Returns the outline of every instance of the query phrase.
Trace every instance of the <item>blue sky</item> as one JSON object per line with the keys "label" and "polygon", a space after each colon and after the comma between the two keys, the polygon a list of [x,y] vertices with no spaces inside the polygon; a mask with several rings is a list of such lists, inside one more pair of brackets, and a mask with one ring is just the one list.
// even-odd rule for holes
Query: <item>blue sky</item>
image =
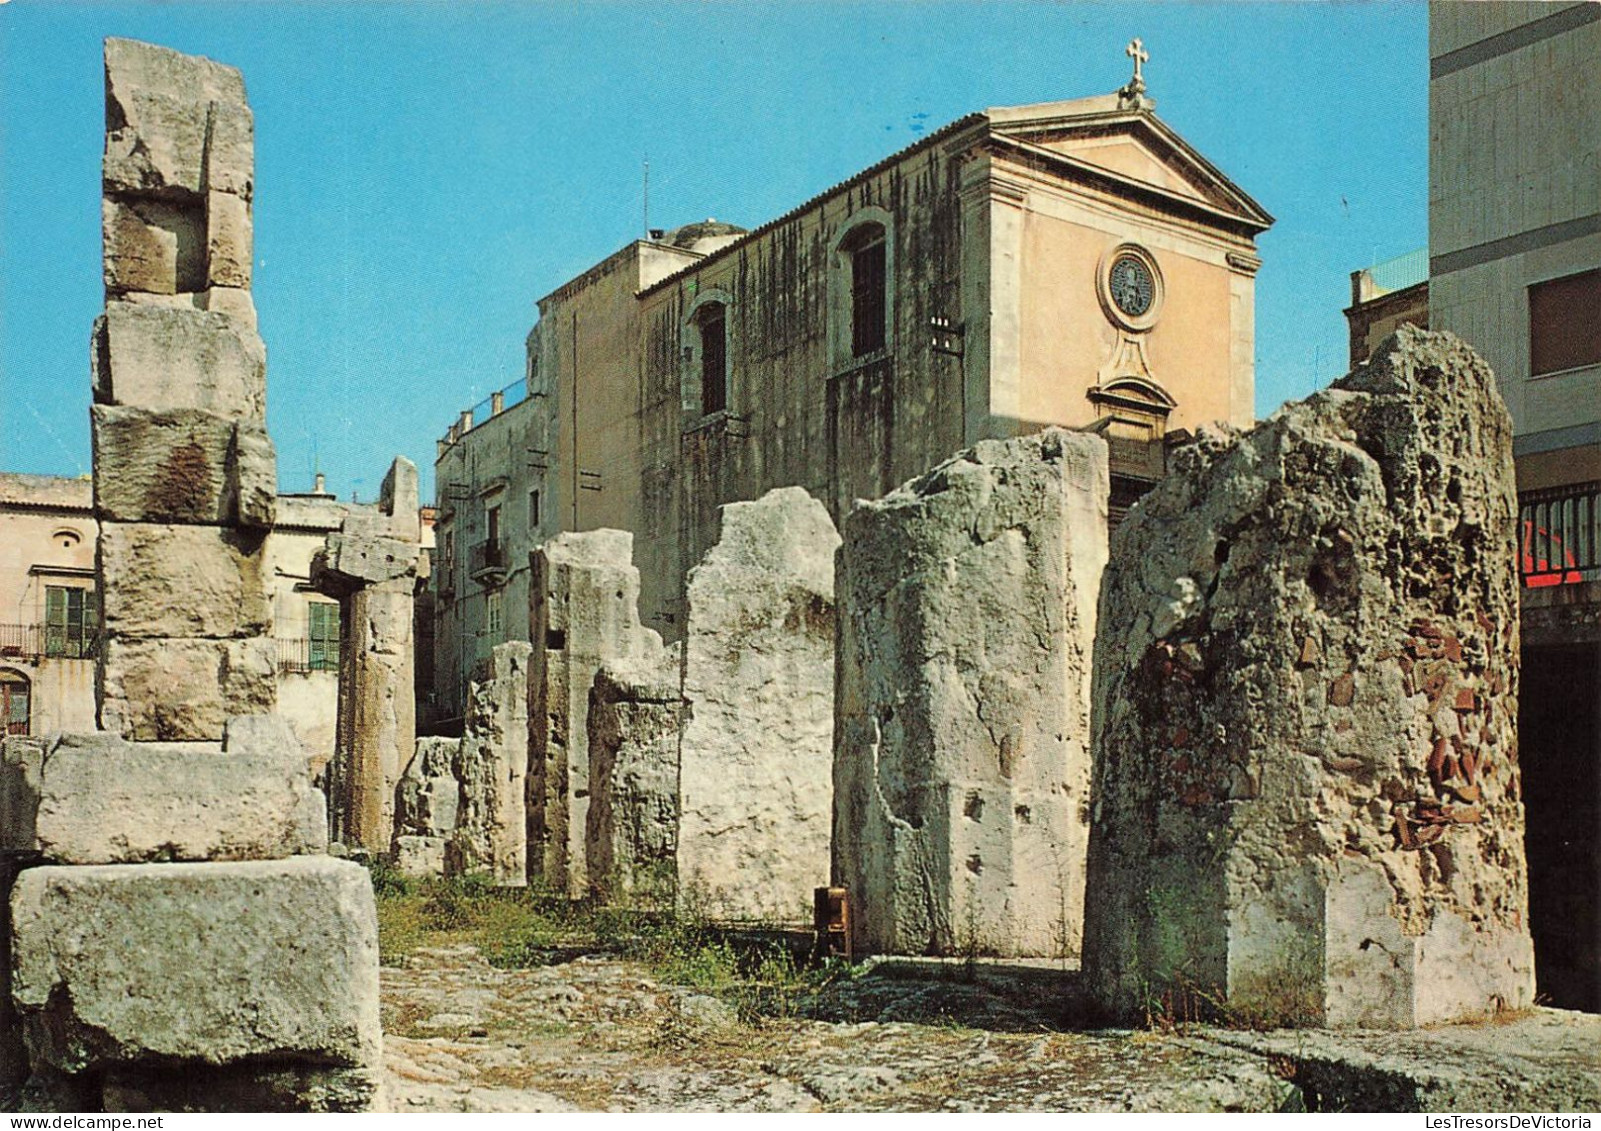
{"label": "blue sky", "polygon": [[1145,72],[1159,114],[1278,218],[1259,244],[1265,264],[1257,280],[1257,410],[1262,415],[1344,372],[1350,271],[1425,243],[1427,182],[1427,17],[1424,3],[716,3],[275,3],[91,3],[0,2],[0,470],[73,475],[88,471],[88,331],[100,307],[99,167],[103,126],[101,37],[141,38],[241,67],[257,119],[255,298],[269,353],[269,427],[278,447],[281,490],[307,490],[315,462],[340,494],[371,498],[395,452],[417,461],[431,496],[434,441],[461,410],[518,378],[536,299],[641,234],[641,159],[649,153],[651,225],[666,228],[712,216],[752,227],[970,110],[1109,92],[1128,79],[1124,44],[1138,34],[1152,55]]}

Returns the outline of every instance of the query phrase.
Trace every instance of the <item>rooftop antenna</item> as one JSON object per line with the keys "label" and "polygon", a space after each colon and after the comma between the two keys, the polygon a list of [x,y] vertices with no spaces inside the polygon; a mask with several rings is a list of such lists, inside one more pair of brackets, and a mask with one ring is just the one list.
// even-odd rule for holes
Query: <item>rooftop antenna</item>
{"label": "rooftop antenna", "polygon": [[643,154],[643,184],[642,207],[643,230],[646,238],[650,238],[649,211],[649,164],[648,151]]}

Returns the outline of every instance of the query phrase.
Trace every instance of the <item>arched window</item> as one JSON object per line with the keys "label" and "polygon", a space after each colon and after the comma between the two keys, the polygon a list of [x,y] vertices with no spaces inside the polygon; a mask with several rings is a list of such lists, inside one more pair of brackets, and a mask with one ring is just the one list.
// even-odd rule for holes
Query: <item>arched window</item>
{"label": "arched window", "polygon": [[887,292],[886,245],[883,228],[878,225],[865,225],[858,230],[859,240],[849,248],[851,285],[851,351],[853,357],[863,357],[883,349],[886,343]]}
{"label": "arched window", "polygon": [[867,205],[847,219],[833,240],[830,275],[830,352],[836,372],[889,350],[893,333],[894,282],[895,274],[892,217],[882,208]]}
{"label": "arched window", "polygon": [[0,728],[0,735],[28,735],[30,726],[30,682],[27,677],[12,669],[0,669]]}
{"label": "arched window", "polygon": [[710,302],[699,308],[696,316],[700,337],[701,415],[706,415],[727,410],[727,369],[726,306],[719,302]]}

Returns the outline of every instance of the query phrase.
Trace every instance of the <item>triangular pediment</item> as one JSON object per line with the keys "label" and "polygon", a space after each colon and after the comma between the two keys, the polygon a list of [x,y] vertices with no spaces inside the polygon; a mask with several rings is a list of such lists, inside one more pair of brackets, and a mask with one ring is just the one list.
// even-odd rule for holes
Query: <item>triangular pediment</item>
{"label": "triangular pediment", "polygon": [[1119,181],[1153,188],[1169,196],[1228,213],[1255,226],[1267,227],[1273,217],[1148,109],[1119,108],[1115,96],[1097,98],[987,111],[994,134],[1013,140],[1037,152],[1055,154]]}

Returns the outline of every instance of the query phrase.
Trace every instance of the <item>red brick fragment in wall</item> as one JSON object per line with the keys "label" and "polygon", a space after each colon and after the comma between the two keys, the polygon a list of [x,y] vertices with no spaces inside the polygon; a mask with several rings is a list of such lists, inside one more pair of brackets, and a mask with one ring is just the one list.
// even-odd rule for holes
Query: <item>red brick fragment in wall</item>
{"label": "red brick fragment in wall", "polygon": [[1354,696],[1354,674],[1349,671],[1339,676],[1331,683],[1328,694],[1328,701],[1331,705],[1343,707],[1348,706],[1352,703]]}

